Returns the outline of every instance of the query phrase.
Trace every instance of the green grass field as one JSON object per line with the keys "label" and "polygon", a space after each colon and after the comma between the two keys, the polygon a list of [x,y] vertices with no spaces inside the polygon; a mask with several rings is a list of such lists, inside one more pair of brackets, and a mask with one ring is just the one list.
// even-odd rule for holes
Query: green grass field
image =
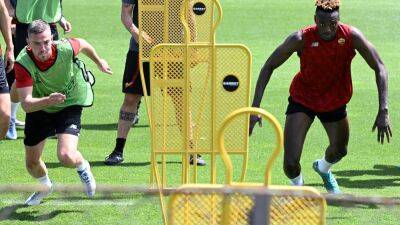
{"label": "green grass field", "polygon": [[[347,107],[351,125],[351,133],[348,156],[333,169],[342,191],[349,194],[372,196],[399,197],[400,193],[400,161],[398,152],[400,147],[399,117],[400,47],[397,36],[400,32],[400,8],[395,0],[378,1],[368,0],[343,1],[341,12],[341,21],[359,28],[376,47],[389,72],[389,110],[392,120],[393,138],[390,144],[381,145],[377,143],[375,134],[371,130],[378,108],[378,103],[374,72],[368,66],[359,55],[354,59],[352,67],[354,91],[353,99]],[[104,158],[114,147],[119,109],[123,98],[120,89],[124,63],[129,41],[129,36],[120,21],[120,1],[98,0],[70,0],[63,3],[64,14],[73,25],[73,31],[65,37],[80,37],[89,41],[97,50],[100,55],[108,61],[114,72],[112,76],[101,74],[94,65],[87,60],[87,64],[96,75],[95,98],[94,106],[85,110],[82,123],[83,127],[79,149],[90,162],[98,184],[146,185],[149,179],[150,169],[150,139],[148,123],[144,107],[141,108],[140,124],[131,131],[126,147],[124,165],[113,167],[106,167],[103,163]],[[118,195],[113,196],[112,200],[99,196],[92,200],[87,200],[83,194],[77,194],[67,199],[57,194],[50,196],[44,203],[36,207],[25,207],[21,205],[29,193],[19,194],[0,194],[0,224],[129,224],[148,225],[162,224],[158,197]],[[253,56],[253,88],[260,68],[277,45],[289,34],[313,22],[314,5],[312,0],[263,0],[221,0],[224,13],[222,23],[218,31],[218,43],[240,43],[248,46]],[[347,206],[329,205],[327,219],[327,224],[398,224],[400,219],[400,208],[386,208],[373,205],[357,205]],[[298,56],[292,56],[288,62],[276,70],[267,89],[261,106],[274,114],[283,125],[285,118],[284,114],[287,105],[288,89],[292,78],[299,68]],[[1,172],[0,184],[33,184],[37,182],[26,173],[24,162],[23,131],[18,131],[20,138],[16,141],[5,141],[0,144]],[[310,166],[314,160],[323,156],[328,140],[320,123],[317,119],[309,132],[304,147],[302,160],[303,174],[306,184],[315,187],[323,193],[322,181]],[[256,128],[250,143],[250,162],[248,170],[248,180],[261,182],[271,138],[268,134],[268,130]],[[80,184],[79,178],[74,170],[61,167],[56,158],[56,140],[50,138],[46,145],[43,157],[49,169],[49,175],[55,183],[70,184]],[[282,170],[282,157],[279,158],[272,172],[273,184],[289,184]],[[203,174],[207,173],[207,168],[201,168]],[[173,164],[172,167],[178,168],[180,164]],[[23,118],[22,109],[18,117]]]}

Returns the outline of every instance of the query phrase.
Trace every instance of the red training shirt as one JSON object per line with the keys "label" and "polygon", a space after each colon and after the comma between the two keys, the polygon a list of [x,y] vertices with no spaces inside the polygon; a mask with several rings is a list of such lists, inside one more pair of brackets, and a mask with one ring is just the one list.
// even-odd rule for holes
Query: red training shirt
{"label": "red training shirt", "polygon": [[[33,80],[30,73],[20,64],[17,61],[14,65],[15,76],[16,82],[16,87],[19,88],[33,86]],[[51,55],[49,59],[43,62],[42,62],[35,58],[33,54],[31,49],[27,46],[27,51],[31,58],[39,69],[39,70],[44,71],[45,71],[51,67],[55,62],[57,58],[57,49],[55,44],[53,44],[52,47],[52,51]],[[75,56],[79,53],[80,45],[79,40],[72,38],[67,39],[70,43],[72,47]]]}
{"label": "red training shirt", "polygon": [[304,44],[304,48],[300,56],[300,62],[301,66],[300,70],[294,78],[290,87],[290,94],[293,100],[307,107],[316,112],[328,112],[339,108],[346,104],[350,101],[352,95],[351,62],[356,53],[353,46],[350,26],[340,23],[338,27],[335,39],[331,41],[323,41],[318,34],[316,25],[310,26],[302,29]]}

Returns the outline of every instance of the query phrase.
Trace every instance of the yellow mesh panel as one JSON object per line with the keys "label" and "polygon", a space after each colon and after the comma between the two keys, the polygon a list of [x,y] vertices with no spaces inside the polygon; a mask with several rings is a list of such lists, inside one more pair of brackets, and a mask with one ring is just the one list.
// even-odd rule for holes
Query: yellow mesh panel
{"label": "yellow mesh panel", "polygon": [[151,103],[152,111],[153,130],[155,138],[153,140],[153,151],[155,150],[161,152],[180,152],[184,151],[183,126],[184,125],[183,116],[185,103],[183,100],[183,95],[185,92],[185,85],[183,77],[183,49],[173,47],[161,49],[154,54],[154,58],[151,62],[151,85],[152,105]]}
{"label": "yellow mesh panel", "polygon": [[153,38],[154,42],[149,44],[140,37],[139,46],[140,60],[145,60],[149,58],[150,51],[152,47],[156,46],[158,44],[163,43],[164,37],[164,1],[141,0],[139,4],[139,22],[138,26],[142,31],[147,33],[149,36]]}
{"label": "yellow mesh panel", "polygon": [[[213,1],[209,0],[203,0],[199,1],[195,0],[191,0],[190,5],[189,12],[190,12],[189,16],[191,16],[192,20],[188,19],[188,24],[191,29],[191,42],[212,42],[213,36],[212,28],[214,25],[214,19],[215,9]],[[204,14],[200,15],[193,13],[194,8],[201,3],[205,6]]]}
{"label": "yellow mesh panel", "polygon": [[210,120],[212,99],[212,87],[211,54],[211,50],[207,47],[203,47],[199,48],[191,48],[191,55],[189,64],[191,65],[189,73],[190,75],[190,101],[191,105],[190,108],[192,116],[193,137],[195,148],[194,150],[204,152],[210,152],[212,148],[212,120]]}
{"label": "yellow mesh panel", "polygon": [[[140,57],[141,61],[148,61],[150,56],[150,52],[153,47],[159,44],[166,43],[170,43],[175,44],[184,43],[184,29],[181,20],[181,8],[183,5],[184,0],[139,0],[139,28],[144,32],[154,39],[154,42],[148,43],[140,36],[139,49]],[[211,42],[213,36],[212,31],[214,15],[213,2],[210,0],[196,1],[198,0],[189,0],[188,10],[186,16],[189,29],[190,42]],[[196,3],[202,3],[206,9],[203,14],[199,15],[194,12]]]}
{"label": "yellow mesh panel", "polygon": [[[204,153],[216,151],[213,147],[215,140],[212,135],[219,129],[224,118],[232,111],[249,105],[250,54],[247,49],[240,46],[232,46],[216,45],[215,74],[213,74],[213,61],[212,46],[204,45],[192,45],[188,47],[188,63],[189,67],[186,73],[184,55],[186,47],[182,45],[160,45],[153,49],[150,66],[151,70],[151,87],[152,101],[151,105],[155,136],[153,146],[155,152],[183,152],[187,150],[193,152]],[[244,116],[236,120],[234,124],[227,129],[226,137],[234,141],[227,145],[228,152],[247,152],[247,136],[248,118]],[[224,89],[223,82],[227,76],[235,76],[239,82],[238,90],[230,92]],[[186,149],[184,142],[187,136],[190,148]],[[185,111],[187,102],[185,96],[188,98],[188,111]],[[185,85],[188,78],[188,86]],[[215,100],[213,106],[213,95]]]}
{"label": "yellow mesh panel", "polygon": [[200,225],[205,224],[209,225],[214,224],[221,224],[221,216],[223,207],[222,204],[223,195],[214,194],[210,194],[206,194],[186,195],[183,194],[176,198],[172,204],[170,210],[170,217],[169,221],[170,225],[180,225],[178,224],[193,225],[197,224]]}
{"label": "yellow mesh panel", "polygon": [[[247,187],[245,192],[241,192],[242,188],[235,193],[234,188],[228,192],[232,194],[223,193],[222,187],[220,191],[212,191],[208,190],[200,191],[201,187],[183,188],[184,191],[179,191],[171,196],[169,212],[169,223],[172,225],[218,225],[226,224],[235,225],[250,225],[255,204],[255,198],[252,190],[256,191],[261,189],[251,189],[251,187]],[[292,195],[278,193],[272,196],[269,213],[269,224],[285,225],[290,224],[303,224],[312,225],[325,224],[325,200],[315,192],[308,189],[297,188]],[[280,187],[282,191],[291,189],[291,187],[286,188]],[[301,194],[306,197],[298,195]]]}
{"label": "yellow mesh panel", "polygon": [[[216,93],[216,127],[218,131],[221,126],[223,121],[228,114],[240,108],[249,106],[249,97],[250,87],[248,87],[250,76],[250,59],[248,51],[246,49],[239,47],[223,47],[217,48],[217,54]],[[224,133],[224,135],[226,142],[226,148],[228,152],[247,152],[247,143],[248,133],[246,132],[248,127],[248,115],[235,118],[235,121],[228,126]],[[230,92],[224,89],[221,82],[229,75],[237,77],[239,81],[239,87],[235,92]]]}

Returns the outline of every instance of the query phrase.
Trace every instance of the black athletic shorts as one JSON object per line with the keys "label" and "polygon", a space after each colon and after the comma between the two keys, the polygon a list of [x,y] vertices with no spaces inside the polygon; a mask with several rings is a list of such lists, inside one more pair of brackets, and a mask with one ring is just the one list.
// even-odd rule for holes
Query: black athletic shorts
{"label": "black athletic shorts", "polygon": [[347,114],[346,105],[343,106],[337,109],[327,112],[321,113],[315,112],[299,103],[293,101],[291,97],[288,98],[289,103],[287,108],[286,115],[288,115],[300,112],[307,114],[313,121],[316,115],[322,123],[336,122],[341,120],[347,117]]}
{"label": "black athletic shorts", "polygon": [[70,106],[60,111],[55,113],[49,113],[42,111],[38,111],[26,114],[25,127],[25,135],[24,144],[27,146],[35,146],[48,137],[53,136],[56,134],[69,134],[79,136],[80,131],[81,127],[81,122],[82,106]]}
{"label": "black athletic shorts", "polygon": [[9,87],[7,83],[5,69],[5,65],[3,59],[3,58],[0,54],[0,94],[9,93]]}
{"label": "black athletic shorts", "polygon": [[[18,55],[27,44],[27,40],[28,34],[27,32],[29,24],[21,23],[16,23],[16,35],[12,37],[12,39],[14,46],[14,53],[15,59],[16,59]],[[57,27],[55,23],[51,23],[53,24],[48,24],[50,25],[51,33],[53,37],[53,40],[58,40],[59,38]],[[11,87],[15,79],[15,75],[14,70],[13,70],[8,73],[7,74],[7,80],[9,87]]]}
{"label": "black athletic shorts", "polygon": [[[139,56],[138,52],[133,51],[129,50],[126,57],[125,67],[122,85],[122,92],[125,93],[144,95],[144,94],[141,81],[139,67]],[[149,78],[150,71],[150,67],[149,62],[144,62],[143,65],[146,86],[147,90],[149,96],[150,94],[150,76]]]}

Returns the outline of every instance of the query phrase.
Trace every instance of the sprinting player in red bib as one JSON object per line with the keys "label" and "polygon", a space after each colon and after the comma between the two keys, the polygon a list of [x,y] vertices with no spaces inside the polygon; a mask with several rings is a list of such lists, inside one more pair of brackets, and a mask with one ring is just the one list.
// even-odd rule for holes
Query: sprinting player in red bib
{"label": "sprinting player in red bib", "polygon": [[[284,136],[284,170],[293,185],[303,185],[304,181],[301,172],[300,159],[306,135],[315,117],[318,117],[326,131],[330,142],[323,158],[313,163],[313,168],[321,177],[328,192],[335,193],[340,193],[339,187],[331,171],[332,165],[340,161],[347,153],[347,148],[349,137],[349,124],[347,116],[346,105],[350,100],[352,95],[351,64],[357,50],[367,63],[375,72],[379,98],[379,108],[373,128],[378,128],[378,141],[383,144],[386,135],[388,143],[392,135],[388,113],[387,90],[387,71],[376,50],[357,28],[339,22],[339,0],[316,0],[315,25],[307,27],[290,35],[270,56],[261,70],[257,83],[253,103],[253,107],[259,107],[262,99],[265,88],[274,70],[282,64],[295,52],[300,56],[301,69],[294,78],[290,87],[289,103],[287,109]],[[251,134],[255,124],[261,119],[256,116],[251,116],[249,132]]]}

